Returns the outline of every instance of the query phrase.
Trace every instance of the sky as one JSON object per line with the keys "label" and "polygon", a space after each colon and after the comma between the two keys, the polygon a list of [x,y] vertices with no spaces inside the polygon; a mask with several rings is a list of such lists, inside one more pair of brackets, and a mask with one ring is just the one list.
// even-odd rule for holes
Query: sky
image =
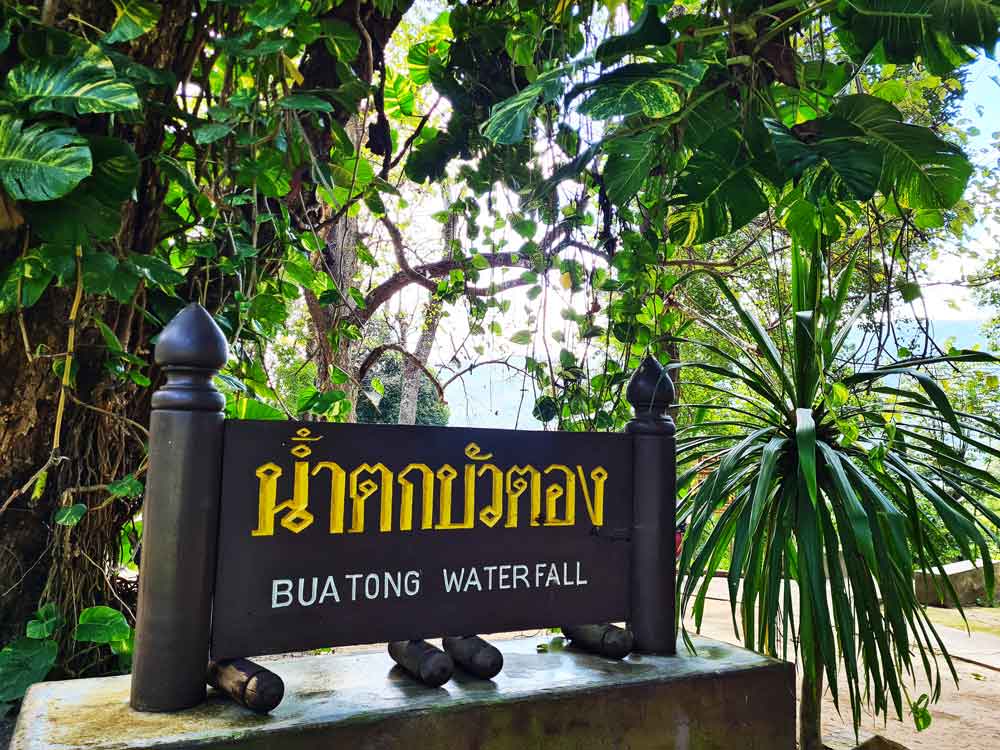
{"label": "sky", "polygon": [[[1000,152],[995,148],[995,135],[1000,129],[1000,66],[996,60],[981,56],[970,68],[966,84],[966,92],[961,111],[961,120],[965,129],[978,129],[978,134],[970,136],[967,151],[976,164],[996,166],[1000,158]],[[995,315],[996,311],[978,306],[967,290],[950,286],[925,287],[924,294],[929,318],[936,320],[958,320],[983,321]],[[942,255],[941,259],[930,271],[931,281],[953,281],[978,269],[981,264],[971,259],[960,259],[957,265],[953,256]],[[984,253],[994,251],[1000,232],[1000,227],[982,222],[973,230],[972,246]]]}

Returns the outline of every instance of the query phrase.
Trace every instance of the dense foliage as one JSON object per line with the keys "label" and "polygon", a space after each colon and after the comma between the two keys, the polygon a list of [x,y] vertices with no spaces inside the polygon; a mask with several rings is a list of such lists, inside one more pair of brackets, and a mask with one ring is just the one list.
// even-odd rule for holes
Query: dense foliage
{"label": "dense foliage", "polygon": [[[229,418],[387,419],[398,396],[420,423],[444,421],[443,388],[489,362],[521,372],[533,416],[559,430],[616,430],[630,417],[622,389],[642,355],[672,360],[682,407],[673,412],[694,446],[686,507],[693,524],[682,566],[690,587],[711,570],[730,541],[767,522],[759,547],[733,550],[733,565],[763,592],[755,616],[745,596],[743,636],[756,648],[776,649],[775,586],[759,578],[761,555],[776,554],[808,595],[826,586],[815,565],[819,551],[845,550],[849,591],[865,592],[868,581],[898,591],[911,565],[933,565],[947,545],[966,556],[989,555],[987,522],[995,520],[996,428],[975,403],[998,375],[986,356],[951,351],[930,335],[924,287],[941,257],[971,258],[979,219],[995,211],[995,175],[966,157],[958,112],[968,66],[998,42],[1000,5],[994,0],[760,0],[652,2],[293,0],[48,0],[4,3],[0,12],[0,491],[2,674],[80,674],[125,667],[128,637],[86,642],[73,628],[25,623],[81,622],[111,607],[128,616],[136,588],[121,566],[133,561],[144,473],[149,396],[161,378],[150,359],[156,333],[184,303],[200,300],[226,331],[234,355],[220,378]],[[834,600],[832,621],[806,602],[799,620],[811,690],[843,660],[855,718],[868,676],[885,686],[897,711],[907,629],[889,616],[922,617],[903,594],[881,614],[867,599]],[[971,280],[986,300],[996,293],[996,258],[983,258],[985,271]],[[884,637],[858,644],[846,630],[861,621],[883,625]],[[840,482],[836,466],[856,466],[863,489]],[[810,534],[823,539],[799,566],[797,545]],[[886,545],[867,555],[866,534],[888,534]],[[894,380],[903,369],[917,378],[920,393]],[[914,340],[901,340],[898,318],[913,320]],[[734,501],[717,522],[708,518],[730,496]],[[981,509],[971,531],[964,522],[969,507]],[[805,413],[816,428],[811,453]],[[844,305],[860,314],[837,321]]]}

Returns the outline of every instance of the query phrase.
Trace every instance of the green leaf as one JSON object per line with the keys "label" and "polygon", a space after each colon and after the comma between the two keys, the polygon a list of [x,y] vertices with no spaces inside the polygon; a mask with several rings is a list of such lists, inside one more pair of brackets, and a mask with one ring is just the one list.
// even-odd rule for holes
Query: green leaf
{"label": "green leaf", "polygon": [[0,115],[0,181],[8,194],[16,200],[44,201],[64,196],[91,173],[92,165],[91,153],[85,140],[70,128],[49,129],[41,122],[24,129],[23,121],[7,116]]}
{"label": "green leaf", "polygon": [[724,128],[711,136],[692,156],[679,178],[669,203],[675,207],[668,220],[671,241],[682,245],[701,244],[731,233],[744,226],[766,209],[769,203],[746,151],[741,133],[736,128]]}
{"label": "green leaf", "polygon": [[578,65],[570,65],[554,69],[543,74],[516,94],[495,105],[492,109],[490,118],[482,125],[482,132],[484,136],[496,143],[510,145],[520,142],[524,136],[539,99],[544,103],[552,102],[562,93],[564,77]]}
{"label": "green leaf", "polygon": [[246,397],[239,397],[227,400],[226,417],[230,419],[253,420],[286,420],[286,416],[283,412],[261,401]]}
{"label": "green leaf", "polygon": [[520,330],[511,336],[511,342],[518,345],[527,345],[531,343],[533,336],[531,332],[527,330]]}
{"label": "green leaf", "polygon": [[121,139],[102,136],[88,136],[93,165],[91,174],[67,195],[56,200],[27,204],[25,210],[35,232],[44,240],[68,246],[88,245],[95,241],[109,240],[116,236],[121,226],[121,204],[132,196],[139,174],[139,160],[131,146]]}
{"label": "green leaf", "polygon": [[40,259],[45,269],[54,274],[60,284],[66,284],[74,278],[76,273],[75,253],[74,248],[66,245],[44,245],[32,250],[33,254]]}
{"label": "green leaf", "polygon": [[80,615],[79,622],[74,634],[74,640],[81,642],[108,644],[114,641],[126,641],[132,636],[132,630],[121,612],[106,606],[96,606],[85,609]]}
{"label": "green leaf", "polygon": [[991,52],[1000,37],[997,4],[988,0],[851,0],[840,5],[834,21],[846,46],[858,61],[877,51],[881,53],[887,63],[911,63],[921,56],[931,72],[942,75],[969,59],[962,46],[967,45]]}
{"label": "green leaf", "polygon": [[166,288],[172,287],[184,281],[184,276],[163,259],[154,256],[134,253],[128,256],[128,261],[132,263],[141,275],[151,283]]}
{"label": "green leaf", "polygon": [[60,525],[71,527],[76,525],[80,521],[87,511],[87,505],[78,503],[71,506],[58,508],[54,516],[54,522]]}
{"label": "green leaf", "polygon": [[325,36],[325,44],[330,53],[340,61],[346,63],[352,63],[359,54],[361,43],[361,39],[353,26],[337,19],[323,19],[322,24]]}
{"label": "green leaf", "polygon": [[171,180],[175,181],[184,192],[190,194],[195,194],[199,192],[198,188],[190,172],[185,164],[179,160],[167,154],[161,154],[154,156],[154,161],[159,168],[162,175]]}
{"label": "green leaf", "polygon": [[160,19],[161,11],[160,3],[149,0],[113,0],[116,11],[116,19],[111,29],[103,38],[104,43],[109,44],[130,41],[141,36],[154,28]]}
{"label": "green leaf", "polygon": [[670,40],[672,34],[668,26],[660,20],[657,4],[650,3],[646,5],[640,17],[634,26],[622,35],[609,38],[598,46],[595,55],[596,59],[607,64],[620,59],[627,54],[638,52],[649,46],[659,46],[666,45]]}
{"label": "green leaf", "polygon": [[385,396],[385,387],[382,382],[378,377],[373,377],[371,380],[371,386],[373,390],[381,396]]}
{"label": "green leaf", "polygon": [[48,58],[27,60],[10,71],[7,78],[8,86],[15,99],[27,105],[31,113],[54,111],[70,116],[133,110],[140,108],[139,96],[132,84],[119,78],[111,61],[96,49],[89,51],[81,58]]}
{"label": "green leaf", "polygon": [[903,281],[897,284],[897,288],[901,295],[904,302],[911,303],[921,297],[922,292],[919,283],[908,281]]}
{"label": "green leaf", "polygon": [[48,639],[19,638],[8,644],[0,652],[0,702],[7,702],[21,699],[30,685],[45,679],[55,663],[58,655],[58,646],[55,641]]}
{"label": "green leaf", "polygon": [[680,92],[689,92],[700,83],[708,67],[705,63],[696,60],[680,65],[672,65],[657,63],[640,63],[627,65],[604,74],[593,81],[576,86],[566,98],[570,100],[587,91],[593,92],[578,108],[581,113],[599,119],[604,119],[642,113],[652,118],[663,118],[681,109],[681,99]]}
{"label": "green leaf", "polygon": [[89,294],[105,294],[110,288],[113,276],[119,265],[117,259],[108,253],[98,251],[83,253],[82,268],[84,288]]}
{"label": "green leaf", "polygon": [[195,142],[200,145],[210,144],[223,138],[230,134],[233,130],[233,126],[222,123],[210,123],[195,128],[193,132]]}
{"label": "green leaf", "polygon": [[418,43],[411,47],[408,53],[407,59],[410,80],[416,85],[421,86],[429,82],[444,71],[448,56],[450,45],[446,40],[426,40]]}
{"label": "green leaf", "polygon": [[317,96],[309,94],[298,93],[285,96],[279,100],[278,104],[281,108],[288,109],[314,111],[327,112],[331,112],[335,109],[331,103]]}
{"label": "green leaf", "polygon": [[765,122],[770,132],[776,155],[790,177],[796,180],[805,177],[807,182],[802,192],[813,202],[818,204],[825,197],[831,196],[837,199],[869,200],[878,189],[883,169],[883,153],[876,147],[866,141],[864,132],[843,118],[831,116],[802,123],[791,129],[776,121],[770,120]]}
{"label": "green leaf", "polygon": [[607,157],[603,172],[604,186],[611,201],[620,207],[625,204],[640,190],[657,160],[657,151],[654,144],[655,136],[652,132],[640,135],[616,138],[605,143],[603,150]]}
{"label": "green leaf", "polygon": [[26,630],[26,637],[34,639],[45,639],[51,637],[55,632],[64,622],[64,620],[54,603],[50,602],[44,605],[36,612],[35,617],[27,623]]}
{"label": "green leaf", "polygon": [[246,21],[266,31],[274,31],[286,27],[298,14],[301,5],[294,0],[256,0],[245,13]]}
{"label": "green leaf", "polygon": [[799,469],[804,479],[812,504],[817,504],[818,486],[816,468],[816,428],[811,409],[807,408],[797,408],[796,413],[796,441]]}
{"label": "green leaf", "polygon": [[134,474],[129,474],[119,479],[115,480],[108,484],[107,490],[110,497],[117,497],[136,498],[141,496],[144,490],[144,486],[142,482],[136,478]]}
{"label": "green leaf", "polygon": [[557,417],[559,413],[559,406],[557,401],[550,396],[541,396],[536,401],[532,413],[535,418],[541,422],[548,422]]}
{"label": "green leaf", "polygon": [[883,164],[880,188],[883,194],[894,197],[901,207],[913,209],[944,209],[953,207],[963,195],[973,168],[960,148],[941,139],[931,129],[902,123],[902,114],[893,105],[876,97],[858,94],[841,98],[832,109],[833,114],[851,123],[863,132],[867,142],[883,154]]}

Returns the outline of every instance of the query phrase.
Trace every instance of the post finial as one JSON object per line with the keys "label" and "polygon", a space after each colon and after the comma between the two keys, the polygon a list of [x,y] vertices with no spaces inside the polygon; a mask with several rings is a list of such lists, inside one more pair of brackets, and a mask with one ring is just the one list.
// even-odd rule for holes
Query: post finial
{"label": "post finial", "polygon": [[635,410],[635,418],[629,424],[629,432],[674,432],[673,420],[664,414],[674,401],[675,393],[673,382],[664,368],[654,357],[647,356],[637,369],[629,383],[626,393],[626,398]]}
{"label": "post finial", "polygon": [[154,351],[154,360],[166,370],[167,383],[153,394],[152,403],[153,409],[169,409],[189,411],[221,411],[225,405],[225,397],[212,385],[212,378],[228,361],[228,346],[226,338],[210,314],[199,304],[193,302],[180,311],[164,328],[160,335]]}

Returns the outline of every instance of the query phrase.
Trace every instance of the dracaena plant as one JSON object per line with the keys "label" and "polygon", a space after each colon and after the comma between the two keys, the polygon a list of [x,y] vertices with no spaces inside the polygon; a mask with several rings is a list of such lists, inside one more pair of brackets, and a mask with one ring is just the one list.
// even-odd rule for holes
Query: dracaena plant
{"label": "dracaena plant", "polygon": [[[853,257],[837,279],[828,279],[822,240],[814,249],[793,248],[791,268],[791,313],[769,334],[721,277],[712,276],[740,322],[738,335],[708,321],[717,343],[680,340],[697,356],[679,366],[705,369],[715,377],[712,403],[694,405],[711,416],[679,432],[680,488],[687,489],[680,515],[689,525],[680,563],[679,610],[700,625],[709,581],[731,549],[728,580],[734,624],[747,647],[778,657],[798,651],[802,677],[800,748],[820,748],[820,710],[824,675],[836,703],[840,686],[845,686],[856,728],[866,700],[882,715],[892,707],[900,718],[907,700],[906,678],[922,668],[938,695],[942,675],[935,651],[956,676],[946,649],[914,593],[913,570],[943,571],[945,542],[954,542],[968,560],[981,557],[990,593],[994,584],[990,549],[1000,520],[989,504],[1000,497],[1000,480],[977,464],[976,456],[997,457],[998,422],[956,410],[933,373],[935,367],[1000,361],[986,353],[966,351],[867,369],[848,364],[851,334],[866,305],[844,315],[854,266]],[[946,595],[957,603],[955,592],[942,575]]]}

